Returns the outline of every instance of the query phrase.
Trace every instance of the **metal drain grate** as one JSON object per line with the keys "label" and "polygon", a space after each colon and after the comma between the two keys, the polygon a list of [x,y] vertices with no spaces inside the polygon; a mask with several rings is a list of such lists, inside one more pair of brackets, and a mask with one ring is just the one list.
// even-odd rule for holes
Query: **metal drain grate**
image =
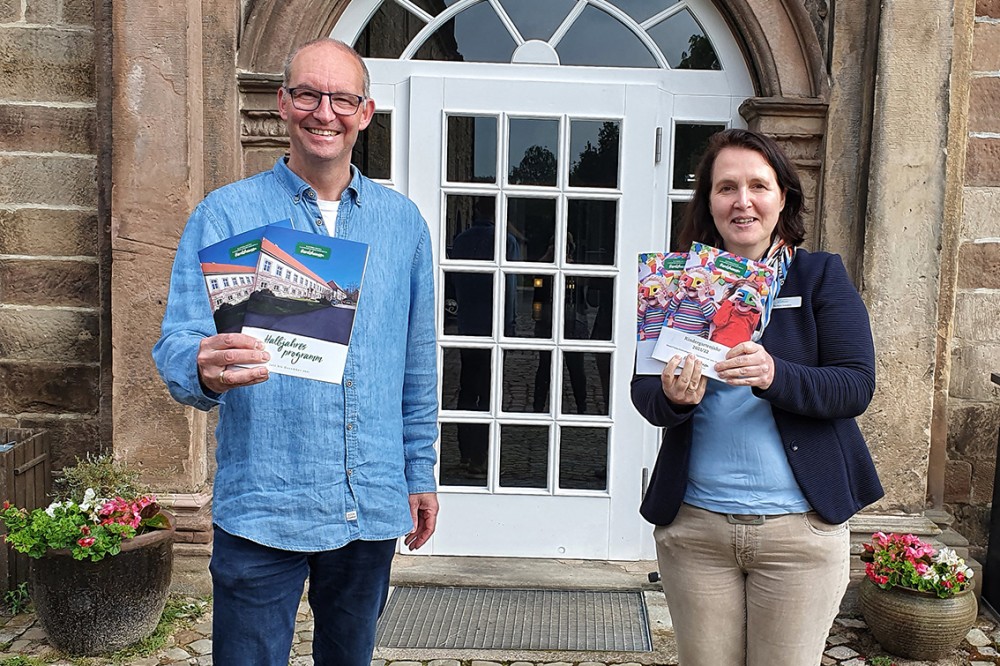
{"label": "metal drain grate", "polygon": [[526,589],[449,588],[444,587],[402,587],[394,590],[379,622],[376,645],[387,648],[438,648],[511,650],[651,651],[651,642],[645,604],[641,591],[611,592]]}

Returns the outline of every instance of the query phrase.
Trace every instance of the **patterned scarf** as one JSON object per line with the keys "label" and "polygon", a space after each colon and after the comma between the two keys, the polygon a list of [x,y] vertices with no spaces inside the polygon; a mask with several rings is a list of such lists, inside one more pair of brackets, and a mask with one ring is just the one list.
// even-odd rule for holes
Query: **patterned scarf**
{"label": "patterned scarf", "polygon": [[773,307],[779,292],[786,278],[797,247],[788,245],[779,237],[768,250],[763,260],[766,264],[774,269],[776,277],[771,294],[765,300],[764,309],[757,327],[753,333],[751,338],[753,342],[758,342],[770,320]]}

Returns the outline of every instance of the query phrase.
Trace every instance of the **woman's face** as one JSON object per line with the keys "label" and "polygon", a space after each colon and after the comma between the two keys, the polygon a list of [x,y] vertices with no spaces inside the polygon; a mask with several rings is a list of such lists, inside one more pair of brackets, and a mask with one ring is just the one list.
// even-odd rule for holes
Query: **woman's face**
{"label": "woman's face", "polygon": [[779,186],[775,172],[763,155],[754,150],[738,147],[727,147],[718,152],[712,168],[712,185],[710,195],[710,210],[716,227],[723,240],[724,250],[755,260],[761,258],[771,244],[771,237],[785,203],[785,195]]}

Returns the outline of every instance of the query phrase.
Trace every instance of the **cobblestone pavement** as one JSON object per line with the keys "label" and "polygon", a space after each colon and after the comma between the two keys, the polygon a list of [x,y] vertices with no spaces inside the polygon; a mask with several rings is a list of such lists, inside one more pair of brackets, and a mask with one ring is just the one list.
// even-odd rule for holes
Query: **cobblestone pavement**
{"label": "cobblestone pavement", "polygon": [[[212,666],[211,647],[211,612],[210,607],[204,614],[180,625],[167,640],[166,645],[154,654],[123,662],[97,658],[71,659],[62,655],[48,644],[44,633],[32,614],[0,615],[0,666],[33,666],[47,664],[54,666],[103,666],[113,663],[118,666]],[[600,661],[561,661],[559,653],[538,653],[535,661],[498,660],[495,654],[485,653],[477,658],[385,659],[377,650],[371,666],[643,666],[651,663],[639,653],[622,653],[619,659]],[[839,617],[832,628],[821,666],[867,666],[871,657],[885,654],[871,636],[862,620],[851,617]],[[969,633],[962,645],[945,658],[932,662],[894,659],[893,666],[1000,666],[1000,628],[988,618],[981,615],[975,627]],[[312,619],[307,605],[303,603],[300,607],[290,666],[311,666]]]}

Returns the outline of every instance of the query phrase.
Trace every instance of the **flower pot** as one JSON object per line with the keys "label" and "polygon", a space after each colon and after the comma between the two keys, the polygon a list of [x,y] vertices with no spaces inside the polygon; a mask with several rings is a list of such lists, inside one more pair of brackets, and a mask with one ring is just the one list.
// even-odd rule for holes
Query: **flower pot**
{"label": "flower pot", "polygon": [[862,613],[873,635],[885,650],[898,656],[918,660],[933,660],[943,657],[960,644],[975,622],[978,612],[977,600],[971,588],[948,598],[940,598],[933,594],[899,587],[883,590],[866,577],[861,583],[859,594]]}
{"label": "flower pot", "polygon": [[149,636],[156,628],[164,607],[171,579],[174,529],[172,517],[170,529],[151,531],[124,542],[119,553],[96,562],[73,559],[69,550],[52,550],[41,558],[32,560],[29,575],[30,592],[37,616],[51,643],[68,654],[90,656],[112,652],[133,644]]}

